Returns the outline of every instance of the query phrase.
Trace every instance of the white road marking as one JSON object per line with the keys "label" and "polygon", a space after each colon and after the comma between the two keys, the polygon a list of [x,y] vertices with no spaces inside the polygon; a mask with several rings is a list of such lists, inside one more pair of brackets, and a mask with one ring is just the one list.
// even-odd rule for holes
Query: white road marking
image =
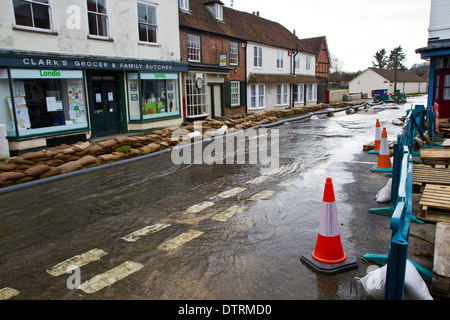
{"label": "white road marking", "polygon": [[104,256],[108,253],[100,249],[94,249],[80,255],[75,256],[62,262],[47,270],[48,273],[53,276],[59,276],[67,272],[72,270],[74,266],[79,267],[83,266],[91,262],[96,261]]}
{"label": "white road marking", "polygon": [[250,184],[259,184],[269,179],[271,179],[271,177],[269,176],[263,176],[265,175],[261,176],[247,182],[245,183]]}
{"label": "white road marking", "polygon": [[278,184],[278,186],[282,186],[285,187],[290,186],[298,182],[299,180],[300,179],[291,178],[293,179],[288,179]]}
{"label": "white road marking", "polygon": [[140,238],[149,234],[157,232],[166,228],[170,226],[170,224],[162,223],[156,223],[150,226],[147,226],[143,228],[133,232],[124,237],[121,238],[124,240],[130,242],[134,242],[140,239]]}
{"label": "white road marking", "polygon": [[262,166],[261,171],[264,176],[266,176],[280,175],[290,170],[290,167],[286,165],[282,166],[281,166],[274,168],[276,169],[263,167]]}
{"label": "white road marking", "polygon": [[218,195],[211,197],[210,200],[217,199],[226,199],[234,196],[248,189],[246,188],[242,188],[238,187],[230,190],[228,190],[218,194]]}
{"label": "white road marking", "polygon": [[203,202],[192,206],[187,209],[187,212],[192,213],[197,213],[205,209],[214,205],[214,203],[212,202],[205,201]]}
{"label": "white road marking", "polygon": [[20,294],[20,292],[12,288],[6,287],[7,288],[0,289],[0,300],[7,300],[11,298]]}
{"label": "white road marking", "polygon": [[228,220],[234,216],[234,215],[242,212],[246,210],[246,208],[241,206],[235,205],[220,213],[216,215],[211,218],[213,220],[224,222]]}
{"label": "white road marking", "polygon": [[247,200],[257,201],[258,200],[262,200],[266,199],[270,197],[277,192],[270,190],[266,190],[264,191],[263,191],[254,195],[248,199]]}
{"label": "white road marking", "polygon": [[158,248],[159,249],[166,251],[170,251],[175,249],[188,242],[198,237],[204,233],[204,232],[194,230],[190,230],[177,236],[159,245]]}
{"label": "white road marking", "polygon": [[127,261],[122,264],[102,274],[96,276],[80,285],[80,289],[86,293],[93,293],[113,284],[118,281],[138,271],[143,268],[143,265],[132,261]]}

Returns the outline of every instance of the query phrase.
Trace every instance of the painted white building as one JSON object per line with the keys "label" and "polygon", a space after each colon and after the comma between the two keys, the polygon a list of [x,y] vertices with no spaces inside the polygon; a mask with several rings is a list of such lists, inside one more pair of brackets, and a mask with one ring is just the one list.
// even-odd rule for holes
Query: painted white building
{"label": "painted white building", "polygon": [[363,72],[349,82],[349,93],[361,93],[366,94],[370,97],[373,97],[374,91],[377,90],[388,90],[388,94],[394,94],[395,90],[395,81],[397,84],[397,88],[400,92],[408,94],[415,93],[427,93],[428,87],[427,81],[413,72],[399,71],[397,73],[397,80],[395,77],[395,70],[389,70],[372,68],[368,68]]}
{"label": "painted white building", "polygon": [[312,54],[308,54],[283,48],[270,46],[257,43],[249,42],[247,46],[248,100],[247,105],[249,111],[271,110],[272,109],[303,106],[317,103],[317,85],[318,81],[315,77],[315,65],[316,57]]}
{"label": "painted white building", "polygon": [[59,143],[68,143],[91,138],[180,124],[182,122],[179,74],[187,70],[187,66],[180,62],[180,46],[178,22],[178,0],[124,0],[120,1],[106,0],[74,0],[24,1],[0,0],[2,4],[0,15],[0,32],[2,39],[0,43],[0,123],[6,125],[9,144],[15,154]]}

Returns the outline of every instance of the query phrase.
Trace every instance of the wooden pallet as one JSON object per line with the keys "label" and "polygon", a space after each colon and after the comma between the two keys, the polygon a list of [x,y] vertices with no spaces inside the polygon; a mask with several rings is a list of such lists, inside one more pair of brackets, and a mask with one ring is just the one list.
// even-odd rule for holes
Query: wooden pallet
{"label": "wooden pallet", "polygon": [[413,168],[413,187],[415,191],[423,192],[425,185],[427,184],[450,185],[450,168],[434,168],[430,166],[420,165],[415,164]]}
{"label": "wooden pallet", "polygon": [[425,221],[437,223],[438,222],[450,222],[450,186],[427,184],[424,189],[422,197],[419,204],[422,206],[422,211],[416,217]]}
{"label": "wooden pallet", "polygon": [[[363,145],[363,151],[370,151],[370,150],[374,149],[375,145],[375,141],[373,141],[368,143],[367,143]],[[393,149],[394,145],[394,141],[393,140],[389,140],[391,141],[388,141],[389,147],[391,149]]]}
{"label": "wooden pallet", "polygon": [[450,223],[437,223],[436,228],[435,246],[431,288],[431,294],[435,296],[439,296],[445,298],[450,298],[450,228]]}

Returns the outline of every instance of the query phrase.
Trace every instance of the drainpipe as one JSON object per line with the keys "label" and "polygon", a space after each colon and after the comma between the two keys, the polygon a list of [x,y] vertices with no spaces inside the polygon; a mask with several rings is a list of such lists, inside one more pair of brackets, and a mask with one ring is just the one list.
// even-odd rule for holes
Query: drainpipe
{"label": "drainpipe", "polygon": [[[298,55],[299,51],[298,45],[297,43],[297,48],[296,52],[294,52],[292,59],[292,74],[295,78],[295,57]],[[294,108],[294,88],[295,84],[293,83],[292,82],[291,97],[292,95],[291,102],[291,108]]]}

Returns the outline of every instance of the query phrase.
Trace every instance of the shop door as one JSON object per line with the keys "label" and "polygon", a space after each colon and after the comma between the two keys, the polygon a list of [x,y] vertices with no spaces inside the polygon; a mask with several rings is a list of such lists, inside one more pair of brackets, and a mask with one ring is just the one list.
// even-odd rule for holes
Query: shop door
{"label": "shop door", "polygon": [[221,85],[214,85],[212,86],[211,87],[211,103],[213,115],[214,118],[218,116],[222,116],[222,94]]}
{"label": "shop door", "polygon": [[120,133],[120,117],[118,93],[118,86],[117,81],[94,80],[92,89],[93,93],[93,100],[91,104],[93,107],[92,131],[94,137],[98,137],[117,134]]}
{"label": "shop door", "polygon": [[436,83],[435,96],[434,102],[439,104],[439,118],[450,118],[450,71],[442,71],[440,72],[436,72]]}

